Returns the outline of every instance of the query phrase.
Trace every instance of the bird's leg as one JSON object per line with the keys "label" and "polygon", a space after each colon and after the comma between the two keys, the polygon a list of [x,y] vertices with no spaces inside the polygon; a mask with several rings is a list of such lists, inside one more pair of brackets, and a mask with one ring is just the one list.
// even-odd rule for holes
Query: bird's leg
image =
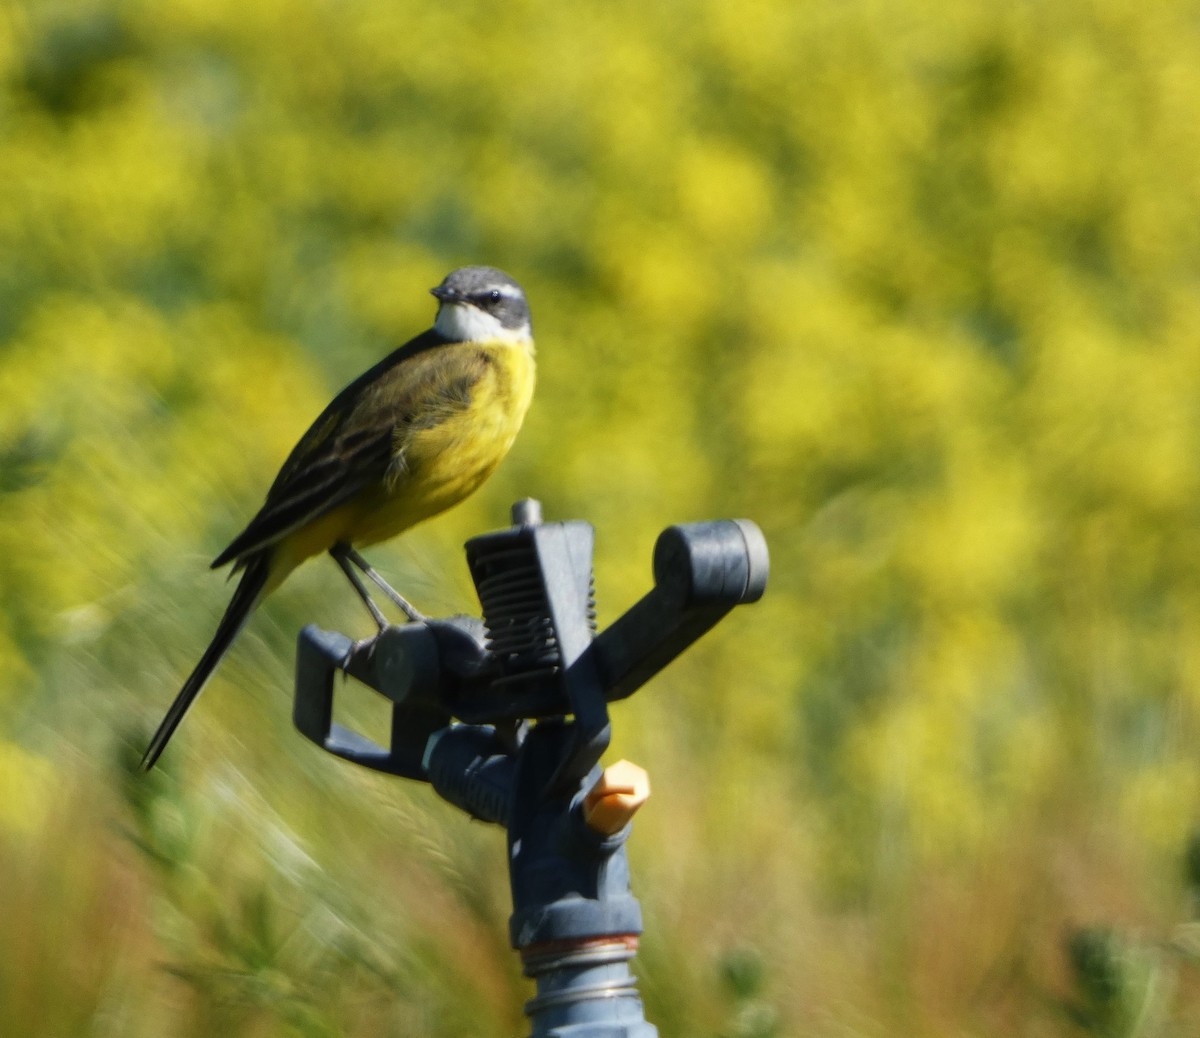
{"label": "bird's leg", "polygon": [[359,553],[348,544],[338,543],[330,552],[337,561],[382,629],[387,626],[378,608],[370,598],[358,575],[353,572],[351,566],[357,567],[364,575],[379,587],[392,602],[404,612],[409,621],[416,622],[424,620],[424,616],[382,578]]}
{"label": "bird's leg", "polygon": [[336,561],[372,616],[381,632],[388,627],[388,621],[380,609],[373,601],[358,575],[354,570],[345,554],[348,546],[339,544],[330,549],[329,554]]}
{"label": "bird's leg", "polygon": [[410,603],[398,592],[357,552],[353,548],[349,548],[347,554],[348,560],[358,567],[367,578],[371,580],[406,616],[410,622],[420,622],[426,620],[425,616]]}

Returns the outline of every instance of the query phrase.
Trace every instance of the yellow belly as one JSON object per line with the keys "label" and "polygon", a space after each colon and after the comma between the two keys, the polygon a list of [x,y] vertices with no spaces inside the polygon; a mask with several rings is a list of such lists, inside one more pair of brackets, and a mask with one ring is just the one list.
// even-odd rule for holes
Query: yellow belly
{"label": "yellow belly", "polygon": [[270,586],[275,587],[298,563],[343,541],[362,547],[386,540],[460,502],[482,484],[510,450],[532,399],[535,371],[531,343],[496,342],[472,345],[487,352],[491,361],[484,375],[472,387],[468,406],[425,429],[418,424],[398,446],[400,454],[390,479],[375,490],[358,497],[286,536],[276,547]]}

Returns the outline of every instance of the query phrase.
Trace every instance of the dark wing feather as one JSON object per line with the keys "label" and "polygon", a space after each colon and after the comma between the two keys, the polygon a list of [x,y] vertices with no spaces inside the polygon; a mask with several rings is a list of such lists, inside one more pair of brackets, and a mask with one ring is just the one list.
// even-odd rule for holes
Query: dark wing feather
{"label": "dark wing feather", "polygon": [[[487,367],[486,355],[463,344],[450,344],[430,331],[390,355],[337,395],[293,449],[269,491],[264,506],[244,530],[213,562],[215,568],[271,545],[292,530],[338,507],[367,487],[383,482],[395,460],[409,428],[426,428],[470,406],[471,387]],[[428,352],[439,345],[455,349],[453,358]]]}
{"label": "dark wing feather", "polygon": [[297,469],[289,483],[280,485],[247,527],[212,564],[214,568],[257,551],[274,543],[296,528],[336,508],[351,498],[366,485],[382,479],[393,457],[394,423],[388,423],[369,440],[361,442],[352,450],[339,449],[340,443],[335,439],[331,446],[336,453],[327,457],[315,459],[311,467]]}
{"label": "dark wing feather", "polygon": [[443,345],[448,341],[430,329],[395,350],[344,388],[330,403],[300,439],[283,464],[267,495],[268,503],[290,484],[298,472],[308,467],[332,446],[332,442],[338,435],[357,430],[347,430],[347,422],[352,419],[363,399],[379,392],[379,387],[389,382],[399,368],[405,367],[430,350]]}

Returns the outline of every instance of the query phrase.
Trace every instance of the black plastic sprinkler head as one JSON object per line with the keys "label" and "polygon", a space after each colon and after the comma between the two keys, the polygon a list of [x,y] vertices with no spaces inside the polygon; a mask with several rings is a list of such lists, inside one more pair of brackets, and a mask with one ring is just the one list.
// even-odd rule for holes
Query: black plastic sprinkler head
{"label": "black plastic sprinkler head", "polygon": [[[514,910],[509,934],[539,992],[525,1007],[537,1038],[652,1038],[629,967],[641,929],[640,907],[631,892],[625,845],[632,813],[649,793],[645,772],[623,763],[601,774],[598,763],[610,740],[608,703],[631,695],[739,604],[758,601],[765,589],[769,565],[765,539],[756,524],[742,519],[671,526],[659,536],[653,555],[654,588],[607,629],[597,632],[592,565],[594,530],[585,521],[543,523],[539,503],[528,499],[513,506],[513,526],[469,540],[465,550],[484,616],[424,620],[389,629],[360,645],[310,626],[300,634],[293,720],[301,733],[331,753],[374,769],[429,782],[438,793],[476,818],[502,825],[507,829]],[[387,697],[393,711],[387,747],[332,722],[335,684],[348,674]]]}

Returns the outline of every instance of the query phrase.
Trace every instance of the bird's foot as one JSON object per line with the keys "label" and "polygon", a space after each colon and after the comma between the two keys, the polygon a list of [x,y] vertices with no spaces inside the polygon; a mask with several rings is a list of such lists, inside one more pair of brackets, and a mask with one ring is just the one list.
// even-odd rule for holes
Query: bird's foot
{"label": "bird's foot", "polygon": [[361,654],[365,654],[368,659],[373,654],[378,636],[371,636],[353,642],[349,651],[341,661],[340,668],[344,675],[348,675],[352,664]]}

